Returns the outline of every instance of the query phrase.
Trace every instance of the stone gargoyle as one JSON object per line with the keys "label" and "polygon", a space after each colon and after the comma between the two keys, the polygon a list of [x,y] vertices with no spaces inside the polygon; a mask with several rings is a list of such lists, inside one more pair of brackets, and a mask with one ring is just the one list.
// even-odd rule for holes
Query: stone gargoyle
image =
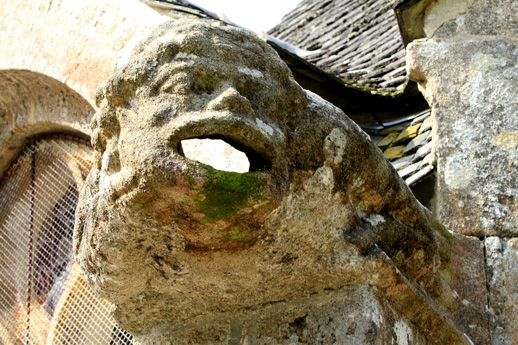
{"label": "stone gargoyle", "polygon": [[[435,304],[447,290],[436,272],[448,258],[448,234],[441,231],[367,135],[339,109],[299,86],[288,68],[272,48],[249,31],[202,21],[180,20],[163,24],[137,45],[127,63],[100,87],[95,98],[99,109],[92,121],[95,162],[79,201],[74,238],[75,256],[89,285],[114,305],[113,314],[120,325],[144,343],[242,343],[243,329],[236,337],[236,318],[254,314],[257,332],[265,335],[278,325],[283,316],[272,322],[262,310],[267,306],[356,286],[370,286],[427,335],[442,329],[437,341],[465,343],[465,339],[458,338],[455,329]],[[244,152],[250,161],[250,172],[242,173],[220,171],[184,156],[181,141],[192,138],[220,138]],[[425,326],[434,323],[433,331]]]}

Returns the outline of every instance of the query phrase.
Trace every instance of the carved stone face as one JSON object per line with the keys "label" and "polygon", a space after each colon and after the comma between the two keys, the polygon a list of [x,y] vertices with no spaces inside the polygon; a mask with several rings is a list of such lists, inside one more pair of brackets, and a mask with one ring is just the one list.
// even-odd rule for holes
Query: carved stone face
{"label": "carved stone face", "polygon": [[[197,37],[200,33],[194,30],[183,37],[175,37],[169,49],[175,51],[172,57],[149,72],[154,77],[138,88],[128,101],[128,107],[116,110],[116,119],[108,97],[94,121],[94,145],[103,156],[99,158],[101,194],[105,191],[111,200],[138,213],[140,217],[155,220],[158,226],[176,227],[182,238],[182,247],[194,250],[236,249],[246,247],[257,241],[264,218],[275,207],[288,184],[286,141],[286,125],[280,121],[283,113],[296,112],[305,101],[303,91],[292,80],[287,68],[277,61],[269,65],[259,59],[264,53],[264,44],[250,49],[230,41],[219,42],[213,37]],[[180,141],[191,138],[221,138],[245,152],[251,161],[250,173],[242,174],[219,171],[184,158]],[[159,40],[144,49],[160,56],[164,43]],[[104,136],[103,120],[118,128],[112,134]]]}
{"label": "carved stone face", "polygon": [[[125,67],[116,73],[99,89],[97,99],[99,110],[92,122],[96,162],[79,201],[74,241],[76,257],[89,284],[117,306],[114,315],[123,327],[137,335],[173,333],[189,320],[263,305],[370,280],[361,252],[374,245],[379,238],[405,226],[426,228],[421,210],[397,175],[363,132],[338,109],[303,89],[294,81],[288,68],[268,45],[253,35],[242,30],[192,21],[180,21],[160,26],[150,37],[139,44]],[[217,170],[187,158],[182,154],[181,141],[190,138],[221,138],[246,153],[251,163],[250,172],[242,174]],[[423,258],[423,244],[408,248],[405,258],[416,254]],[[431,260],[422,260],[410,270],[422,270]],[[428,235],[414,238],[416,244]]]}

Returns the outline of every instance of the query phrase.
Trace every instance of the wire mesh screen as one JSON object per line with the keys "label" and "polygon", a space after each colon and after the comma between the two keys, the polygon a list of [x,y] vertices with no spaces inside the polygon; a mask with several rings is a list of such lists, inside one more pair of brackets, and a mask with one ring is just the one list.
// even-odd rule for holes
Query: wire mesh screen
{"label": "wire mesh screen", "polygon": [[40,139],[27,147],[6,175],[0,187],[0,345],[57,344],[97,344],[116,345],[135,344],[130,336],[116,325],[108,314],[110,305],[93,294],[86,285],[73,259],[72,248],[72,236],[75,210],[79,194],[92,163],[92,152],[88,145],[78,139],[68,136],[55,136]]}

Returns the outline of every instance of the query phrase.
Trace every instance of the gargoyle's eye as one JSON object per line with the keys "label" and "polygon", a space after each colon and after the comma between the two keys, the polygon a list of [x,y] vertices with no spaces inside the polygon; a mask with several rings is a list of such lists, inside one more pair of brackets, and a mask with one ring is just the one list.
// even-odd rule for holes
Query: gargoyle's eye
{"label": "gargoyle's eye", "polygon": [[243,146],[235,143],[221,136],[213,136],[209,137],[205,137],[186,139],[181,141],[178,150],[182,154],[188,159],[195,160],[219,170],[235,172],[241,173],[268,169],[272,166],[266,159],[252,149]]}
{"label": "gargoyle's eye", "polygon": [[214,80],[209,79],[205,78],[207,79],[199,79],[194,82],[191,87],[192,91],[198,94],[206,94],[210,95],[211,94],[218,88],[219,84],[218,80],[214,78],[213,77]]}

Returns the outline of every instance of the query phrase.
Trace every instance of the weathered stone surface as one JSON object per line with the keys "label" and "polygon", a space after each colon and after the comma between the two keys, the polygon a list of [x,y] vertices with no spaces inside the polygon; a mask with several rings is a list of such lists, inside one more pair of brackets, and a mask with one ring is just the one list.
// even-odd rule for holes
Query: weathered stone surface
{"label": "weathered stone surface", "polygon": [[[191,343],[192,334],[182,333],[183,326],[191,322],[197,335],[216,344],[227,333],[234,344],[240,343],[240,322],[233,322],[230,315],[253,315],[279,320],[264,323],[282,325],[285,319],[297,326],[299,317],[315,318],[301,334],[292,331],[286,343],[312,343],[329,330],[340,332],[345,321],[319,332],[320,315],[347,310],[339,301],[313,309],[305,317],[295,305],[298,299],[310,296],[309,305],[329,291],[340,291],[352,286],[352,295],[363,286],[374,286],[380,294],[373,306],[386,300],[401,315],[395,323],[388,322],[380,332],[393,335],[367,338],[369,320],[376,320],[382,312],[360,322],[350,341],[371,344],[385,343],[393,339],[402,344],[412,341],[421,344],[421,335],[411,339],[408,331],[410,322],[433,344],[470,344],[468,324],[454,324],[447,306],[455,293],[438,272],[447,268],[456,238],[431,221],[431,215],[422,207],[372,141],[338,109],[297,85],[288,69],[271,48],[247,31],[200,22],[183,20],[162,25],[136,47],[126,66],[117,71],[99,90],[97,98],[99,109],[92,122],[96,160],[78,204],[74,242],[76,258],[90,286],[116,305],[114,316],[123,327],[147,343]],[[183,139],[220,138],[247,153],[251,171],[243,174],[220,171],[184,157],[180,143]],[[213,332],[205,321],[221,318],[228,332]],[[287,316],[269,314],[268,307],[285,302]],[[471,314],[461,303],[454,313]],[[374,299],[367,294],[365,304]]]}
{"label": "weathered stone surface", "polygon": [[[431,106],[435,125],[434,136],[438,170],[435,206],[435,214],[450,230],[468,235],[482,237],[492,235],[504,237],[518,234],[518,192],[516,188],[518,172],[518,147],[516,139],[518,131],[518,100],[516,96],[518,85],[518,8],[513,0],[481,0],[439,1],[428,2],[424,17],[424,33],[431,38],[412,42],[407,48],[407,60],[410,77],[417,81]],[[501,344],[514,344],[518,342],[517,325],[516,277],[517,267],[515,240],[492,237],[485,241],[487,265],[490,340],[482,343]]]}
{"label": "weathered stone surface", "polygon": [[[388,303],[375,288],[367,286],[359,286],[324,292],[317,295],[269,304],[259,309],[245,310],[234,312],[222,312],[215,314],[205,314],[186,320],[174,332],[175,344],[207,344],[214,345],[225,344],[236,345],[243,344],[270,345],[335,344],[339,345],[358,344],[406,344],[425,345],[430,344],[420,332]],[[170,344],[170,338],[162,336],[161,343]],[[148,341],[143,341],[141,345],[147,345]]]}
{"label": "weathered stone surface", "polygon": [[490,237],[485,240],[487,267],[487,278],[489,290],[489,307],[491,335],[491,344],[496,345],[509,345],[518,343],[518,243],[518,239],[501,239],[497,237]]}
{"label": "weathered stone surface", "polygon": [[490,328],[488,328],[488,320],[489,316],[487,310],[488,293],[486,280],[484,246],[483,241],[472,237],[454,235],[451,240],[451,244],[452,250],[449,257],[449,265],[443,265],[440,271],[441,276],[451,288],[453,292],[453,297],[450,301],[443,304],[451,314],[456,324],[462,325],[464,333],[468,334],[473,344],[479,344],[481,345],[490,343]]}
{"label": "weathered stone surface", "polygon": [[136,42],[147,34],[148,29],[170,18],[161,15],[137,0],[86,0],[82,1],[66,0],[59,1],[45,0],[18,0],[3,2],[0,8],[0,40],[5,48],[0,51],[0,69],[25,69],[39,72],[52,77],[68,85],[93,104],[94,91],[101,82],[108,78],[118,64],[123,64]]}
{"label": "weathered stone surface", "polygon": [[[476,0],[461,0],[455,1],[440,0],[431,2],[426,9],[423,20],[424,32],[427,37],[432,37],[440,27],[443,33],[446,28],[450,28],[454,25],[450,24],[456,19],[463,16],[473,4]],[[448,24],[444,25],[444,23],[450,21]]]}
{"label": "weathered stone surface", "polygon": [[444,38],[462,35],[516,35],[518,31],[518,7],[514,0],[459,0],[455,1],[445,0],[438,0],[432,2],[426,10],[424,17],[424,31],[427,37],[440,37]]}
{"label": "weathered stone surface", "polygon": [[479,236],[490,235],[514,235],[518,233],[518,191],[515,187],[518,183],[518,150],[512,138],[518,133],[518,99],[515,94],[518,87],[518,38],[483,37],[478,39],[451,41],[430,40],[416,41],[408,46],[408,58],[411,77],[417,80],[432,107],[437,127],[436,146],[438,174],[437,206],[436,215],[449,229],[463,234]]}

